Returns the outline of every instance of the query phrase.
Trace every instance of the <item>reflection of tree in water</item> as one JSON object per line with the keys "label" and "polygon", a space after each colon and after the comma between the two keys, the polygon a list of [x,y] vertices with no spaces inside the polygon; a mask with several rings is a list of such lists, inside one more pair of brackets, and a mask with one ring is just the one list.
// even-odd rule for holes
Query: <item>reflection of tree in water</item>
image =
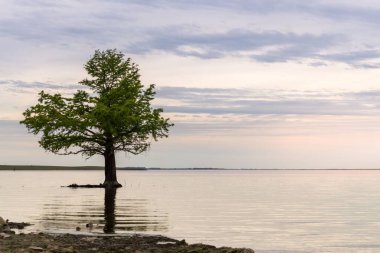
{"label": "reflection of tree in water", "polygon": [[105,188],[104,208],[104,218],[105,222],[103,230],[106,233],[114,233],[115,231],[115,221],[116,223],[115,216],[116,218],[115,209],[115,201],[117,188]]}
{"label": "reflection of tree in water", "polygon": [[[77,189],[65,196],[52,196],[52,200],[48,203],[44,204],[42,215],[36,219],[42,229],[74,229],[79,226],[85,229],[85,224],[90,222],[94,224],[92,231],[97,232],[112,233],[116,232],[131,231],[140,232],[145,231],[164,232],[168,230],[168,215],[160,210],[155,210],[149,209],[149,201],[146,199],[140,199],[116,198],[116,189],[105,189],[103,202],[97,196],[99,192],[95,192],[91,188],[93,194],[89,195],[85,191],[90,189]],[[119,189],[119,197],[123,192]],[[84,194],[78,197],[82,193]]]}

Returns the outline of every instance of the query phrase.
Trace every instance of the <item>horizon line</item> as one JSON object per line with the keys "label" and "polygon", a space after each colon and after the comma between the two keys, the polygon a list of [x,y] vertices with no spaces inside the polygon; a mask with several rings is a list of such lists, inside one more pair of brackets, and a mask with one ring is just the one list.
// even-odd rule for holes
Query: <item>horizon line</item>
{"label": "horizon line", "polygon": [[[117,167],[118,170],[132,170],[136,171],[159,170],[224,170],[233,171],[231,170],[240,171],[294,171],[338,171],[342,170],[347,171],[355,171],[359,170],[363,171],[374,170],[380,170],[380,168],[323,168],[315,169],[285,168],[231,168],[205,167],[144,167],[133,166],[129,167]],[[103,170],[105,166],[72,166],[50,165],[0,165],[0,170]]]}

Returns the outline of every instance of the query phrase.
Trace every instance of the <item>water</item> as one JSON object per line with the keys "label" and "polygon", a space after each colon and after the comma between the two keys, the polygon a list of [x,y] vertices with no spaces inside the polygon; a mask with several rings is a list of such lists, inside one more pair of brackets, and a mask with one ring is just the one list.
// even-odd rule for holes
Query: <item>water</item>
{"label": "water", "polygon": [[250,247],[260,253],[277,252],[380,252],[380,171],[118,171],[119,182],[125,186],[115,191],[106,191],[102,189],[74,189],[58,187],[72,183],[84,184],[101,182],[103,178],[103,171],[0,171],[0,215],[13,221],[25,221],[35,224],[26,231],[47,231],[74,232],[77,226],[82,227],[82,231],[86,231],[85,224],[89,222],[95,223],[92,233],[114,232],[119,233],[138,233],[161,234],[180,239],[184,238],[191,243],[201,242],[221,246]]}

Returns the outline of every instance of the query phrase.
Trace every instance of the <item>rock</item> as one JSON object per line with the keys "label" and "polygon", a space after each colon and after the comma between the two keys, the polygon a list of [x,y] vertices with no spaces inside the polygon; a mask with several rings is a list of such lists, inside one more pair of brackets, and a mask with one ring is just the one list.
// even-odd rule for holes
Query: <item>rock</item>
{"label": "rock", "polygon": [[43,248],[34,246],[30,246],[29,248],[29,252],[33,253],[36,252],[42,252],[45,250]]}
{"label": "rock", "polygon": [[[27,226],[29,226],[33,224],[23,222],[19,223],[20,222],[8,222],[8,220],[6,220],[4,225],[0,225],[0,227],[3,226],[3,227],[5,226],[9,226],[10,229],[23,229]],[[1,220],[0,222],[1,224]]]}
{"label": "rock", "polygon": [[177,242],[176,244],[179,245],[183,245],[181,246],[187,245],[186,241],[184,239],[182,240]]}
{"label": "rock", "polygon": [[243,248],[239,250],[241,251],[239,252],[244,253],[256,253],[251,249],[247,248]]}
{"label": "rock", "polygon": [[62,253],[72,253],[74,250],[73,246],[69,246],[71,247],[68,247],[64,249],[62,249]]}
{"label": "rock", "polygon": [[10,237],[10,235],[5,233],[0,233],[0,238],[6,238]]}
{"label": "rock", "polygon": [[8,225],[3,225],[3,227],[2,232],[4,233],[11,234],[15,232],[13,231],[12,231]]}
{"label": "rock", "polygon": [[17,229],[24,229],[25,226],[22,224],[17,224]]}
{"label": "rock", "polygon": [[234,248],[224,247],[220,247],[222,248],[218,248],[223,252],[228,253],[255,253],[252,249],[246,248]]}
{"label": "rock", "polygon": [[81,239],[92,243],[96,240],[98,239],[95,237],[84,237]]}
{"label": "rock", "polygon": [[76,231],[80,231],[82,229],[80,227],[76,227]]}
{"label": "rock", "polygon": [[169,241],[160,241],[155,244],[160,245],[175,245],[176,243],[177,242]]}
{"label": "rock", "polygon": [[0,226],[2,226],[6,225],[6,221],[0,216]]}

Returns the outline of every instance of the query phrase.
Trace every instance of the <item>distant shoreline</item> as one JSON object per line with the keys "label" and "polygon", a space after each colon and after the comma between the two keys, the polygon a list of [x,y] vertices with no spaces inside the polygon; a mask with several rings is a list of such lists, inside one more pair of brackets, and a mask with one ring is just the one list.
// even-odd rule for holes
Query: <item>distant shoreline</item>
{"label": "distant shoreline", "polygon": [[[151,168],[149,167],[118,167],[117,170],[136,171],[159,171],[157,170],[166,171],[198,171],[202,170],[217,171],[369,171],[380,170],[380,169],[248,169],[240,168],[236,169],[222,168],[159,168],[155,167]],[[53,171],[78,170],[87,171],[100,170],[104,170],[104,167],[100,166],[54,166],[24,165],[0,165],[0,171],[13,171],[40,170]]]}

